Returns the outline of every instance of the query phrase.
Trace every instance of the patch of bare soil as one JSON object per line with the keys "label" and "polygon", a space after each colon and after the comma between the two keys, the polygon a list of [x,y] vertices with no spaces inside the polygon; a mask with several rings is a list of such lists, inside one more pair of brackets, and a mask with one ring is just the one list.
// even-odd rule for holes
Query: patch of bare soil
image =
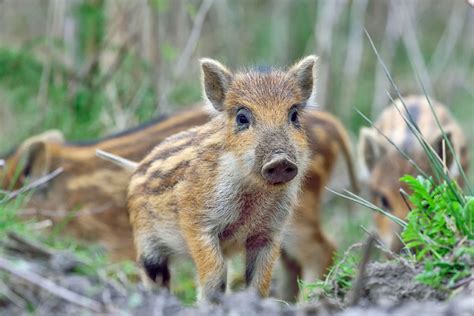
{"label": "patch of bare soil", "polygon": [[414,279],[416,275],[420,273],[420,269],[409,265],[398,262],[372,262],[367,267],[363,291],[363,297],[371,303],[380,304],[399,304],[400,302],[419,301],[441,301],[447,299],[448,293],[441,290],[436,290],[426,285],[419,283]]}
{"label": "patch of bare soil", "polygon": [[92,277],[77,273],[83,264],[72,255],[64,252],[54,252],[42,246],[12,234],[8,242],[2,242],[2,249],[0,257],[0,315],[22,315],[34,313],[36,315],[93,315],[98,314],[125,315],[324,315],[366,316],[377,315],[410,315],[423,316],[474,315],[474,289],[467,286],[448,299],[447,293],[433,290],[414,281],[415,269],[407,265],[391,263],[372,263],[367,265],[365,276],[357,303],[343,308],[326,300],[300,305],[290,305],[274,299],[261,299],[254,292],[249,290],[222,297],[219,303],[214,305],[202,303],[192,307],[185,307],[175,297],[164,291],[160,293],[151,293],[136,285],[126,281],[110,280],[100,276]]}

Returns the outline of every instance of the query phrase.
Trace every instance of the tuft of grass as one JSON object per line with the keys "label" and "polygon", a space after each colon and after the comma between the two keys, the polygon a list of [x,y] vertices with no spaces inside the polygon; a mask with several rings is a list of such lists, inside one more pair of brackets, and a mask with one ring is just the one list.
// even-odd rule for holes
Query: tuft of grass
{"label": "tuft of grass", "polygon": [[343,254],[336,254],[334,262],[338,263],[332,267],[323,280],[316,280],[313,282],[305,282],[302,280],[298,280],[298,283],[304,302],[322,298],[334,298],[343,301],[348,292],[352,287],[352,282],[356,275],[361,256],[358,252],[354,252],[355,249],[360,248],[363,244],[357,243],[348,248]]}
{"label": "tuft of grass", "polygon": [[29,197],[32,192],[27,192],[19,195],[15,198],[7,201],[8,191],[0,191],[0,240],[5,240],[8,232],[12,231],[16,232],[20,234],[27,235],[32,234],[30,227],[33,223],[31,220],[21,220],[18,216],[18,211]]}
{"label": "tuft of grass", "polygon": [[[453,180],[451,184],[444,183],[434,186],[430,180],[420,176],[416,178],[408,175],[400,179],[407,184],[412,192],[409,196],[412,208],[407,218],[407,225],[401,235],[403,241],[407,247],[411,248],[417,262],[423,264],[424,269],[417,277],[418,281],[436,288],[444,287],[451,288],[459,281],[471,275],[470,271],[474,262],[474,197],[467,197],[460,200],[457,198],[463,194]],[[458,189],[458,194],[452,193],[452,188]]]}

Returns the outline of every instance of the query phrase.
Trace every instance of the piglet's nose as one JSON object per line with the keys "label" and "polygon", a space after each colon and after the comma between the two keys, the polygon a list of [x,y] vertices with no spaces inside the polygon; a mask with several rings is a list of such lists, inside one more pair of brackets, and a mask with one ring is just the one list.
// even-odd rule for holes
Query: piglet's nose
{"label": "piglet's nose", "polygon": [[261,171],[263,178],[271,184],[282,184],[290,181],[297,175],[298,169],[295,163],[288,159],[287,155],[283,154],[277,154],[272,157],[270,161],[264,164]]}

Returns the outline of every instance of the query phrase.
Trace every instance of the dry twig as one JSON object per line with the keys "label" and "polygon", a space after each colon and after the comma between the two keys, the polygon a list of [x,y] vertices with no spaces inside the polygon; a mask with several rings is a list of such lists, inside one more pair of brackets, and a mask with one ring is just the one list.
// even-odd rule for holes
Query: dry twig
{"label": "dry twig", "polygon": [[10,192],[6,193],[6,195],[1,201],[0,199],[0,204],[9,202],[10,201],[14,199],[20,195],[37,188],[45,184],[63,172],[63,168],[59,168],[44,176],[37,179],[25,186],[17,190]]}
{"label": "dry twig", "polygon": [[474,276],[471,276],[471,277],[461,280],[451,286],[450,289],[454,289],[452,290],[459,288],[463,286],[467,286],[469,284],[474,281]]}
{"label": "dry twig", "polygon": [[54,254],[51,250],[41,245],[26,239],[14,232],[9,232],[7,235],[10,239],[16,242],[15,248],[20,251],[28,253],[34,256],[41,257],[47,259],[51,258]]}
{"label": "dry twig", "polygon": [[0,257],[0,269],[5,271],[38,287],[43,289],[52,294],[72,304],[77,305],[98,313],[100,312],[104,312],[104,308],[103,304],[84,296],[78,294],[58,285],[50,280],[32,272],[27,270],[20,269],[12,262],[4,258]]}

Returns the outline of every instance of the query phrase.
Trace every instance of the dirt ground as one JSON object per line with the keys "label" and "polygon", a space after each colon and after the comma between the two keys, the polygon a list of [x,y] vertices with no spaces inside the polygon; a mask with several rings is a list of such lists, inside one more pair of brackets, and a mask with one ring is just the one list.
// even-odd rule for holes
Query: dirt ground
{"label": "dirt ground", "polygon": [[22,315],[34,313],[36,315],[93,315],[97,314],[116,315],[307,315],[348,315],[352,316],[391,315],[427,315],[431,316],[446,315],[474,315],[474,283],[469,285],[450,294],[442,291],[436,291],[413,280],[417,272],[416,268],[402,262],[372,262],[367,265],[360,293],[360,297],[355,305],[349,306],[323,299],[304,304],[292,305],[272,298],[261,299],[251,290],[245,291],[223,296],[218,304],[213,305],[201,303],[191,307],[183,306],[177,298],[164,291],[157,293],[151,293],[139,285],[125,281],[111,280],[101,277],[93,277],[75,272],[83,264],[68,252],[52,252],[32,242],[14,238],[8,242],[1,242],[3,255],[0,259],[0,315]]}

